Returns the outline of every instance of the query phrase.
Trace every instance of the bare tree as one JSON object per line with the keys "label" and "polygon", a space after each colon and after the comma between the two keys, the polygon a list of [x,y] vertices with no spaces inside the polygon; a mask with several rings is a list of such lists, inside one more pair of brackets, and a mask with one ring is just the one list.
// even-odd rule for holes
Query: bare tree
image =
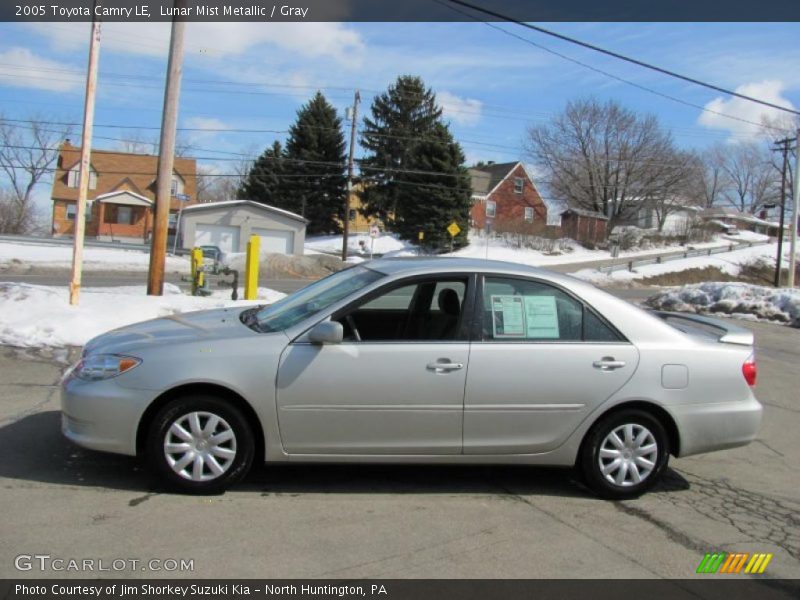
{"label": "bare tree", "polygon": [[204,166],[198,167],[197,178],[197,194],[198,202],[216,202],[234,199],[238,198],[240,190],[254,162],[258,152],[255,146],[251,146],[240,154],[241,159],[226,162],[221,166]]}
{"label": "bare tree", "polygon": [[640,209],[644,200],[657,197],[667,198],[686,175],[683,156],[676,162],[678,154],[670,134],[663,130],[655,116],[638,114],[612,101],[603,104],[593,99],[569,102],[566,109],[549,124],[530,128],[525,143],[526,152],[533,161],[548,174],[550,188],[553,195],[571,206],[596,211],[609,217],[611,230],[615,224],[632,218]]}
{"label": "bare tree", "polygon": [[57,126],[37,118],[31,118],[23,123],[5,121],[0,114],[0,168],[7,182],[4,192],[0,197],[4,211],[3,223],[4,233],[29,233],[35,227],[36,213],[33,204],[33,191],[53,171],[58,154],[58,144],[69,135],[71,130],[69,126]]}
{"label": "bare tree", "polygon": [[730,184],[723,167],[725,148],[718,143],[700,152],[696,153],[690,167],[687,193],[696,205],[707,208],[719,205],[728,189]]}
{"label": "bare tree", "polygon": [[675,151],[665,156],[665,163],[659,166],[660,175],[658,181],[644,197],[645,206],[651,208],[659,232],[663,231],[669,216],[681,211],[695,204],[692,195],[692,183],[690,173],[695,164],[695,156],[688,152]]}
{"label": "bare tree", "polygon": [[126,134],[126,138],[121,140],[117,143],[117,147],[121,152],[135,154],[149,154],[153,155],[157,154],[158,146],[158,142],[155,137],[144,133],[140,130],[134,130]]}
{"label": "bare tree", "polygon": [[741,211],[755,213],[766,204],[776,203],[779,199],[780,178],[776,174],[772,155],[762,142],[745,142],[731,145],[723,152],[721,165],[725,176],[729,184],[723,195],[726,201]]}

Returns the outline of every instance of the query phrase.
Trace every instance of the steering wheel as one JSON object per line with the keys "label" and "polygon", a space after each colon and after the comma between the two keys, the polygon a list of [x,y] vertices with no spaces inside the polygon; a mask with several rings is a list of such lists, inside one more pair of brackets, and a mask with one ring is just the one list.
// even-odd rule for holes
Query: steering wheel
{"label": "steering wheel", "polygon": [[346,315],[345,319],[353,334],[355,340],[359,342],[362,341],[360,334],[355,324],[355,322],[351,315]]}

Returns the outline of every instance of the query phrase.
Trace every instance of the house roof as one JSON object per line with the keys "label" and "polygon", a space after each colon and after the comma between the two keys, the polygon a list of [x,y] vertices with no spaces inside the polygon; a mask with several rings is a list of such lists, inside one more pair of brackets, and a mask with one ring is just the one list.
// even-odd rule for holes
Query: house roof
{"label": "house roof", "polygon": [[598,212],[584,209],[572,208],[568,208],[560,213],[562,216],[568,214],[574,214],[578,216],[582,216],[604,220],[608,220],[608,217]]}
{"label": "house roof", "polygon": [[226,208],[249,207],[279,215],[308,224],[308,220],[298,214],[282,209],[250,200],[231,200],[196,204],[183,208],[183,214],[208,210],[214,210],[222,208]]}
{"label": "house roof", "polygon": [[487,195],[502,181],[507,177],[510,172],[518,166],[521,162],[517,161],[516,162],[500,163],[496,163],[473,167],[468,169],[471,180],[471,186],[473,194],[478,195]]}
{"label": "house roof", "polygon": [[[155,200],[155,184],[159,156],[153,155],[128,153],[103,150],[92,150],[90,162],[97,175],[96,189],[89,190],[89,199],[112,192],[128,189],[151,200]],[[52,198],[62,200],[78,200],[78,188],[72,188],[67,185],[67,174],[80,160],[80,148],[65,141],[59,148],[59,157],[52,190]],[[196,160],[176,157],[174,161],[174,170],[184,181],[184,193],[194,200],[196,196]],[[181,205],[180,201],[173,199],[171,208],[176,209]]]}
{"label": "house roof", "polygon": [[96,196],[94,200],[101,203],[128,205],[131,206],[140,206],[153,207],[154,201],[142,195],[129,190],[119,190]]}

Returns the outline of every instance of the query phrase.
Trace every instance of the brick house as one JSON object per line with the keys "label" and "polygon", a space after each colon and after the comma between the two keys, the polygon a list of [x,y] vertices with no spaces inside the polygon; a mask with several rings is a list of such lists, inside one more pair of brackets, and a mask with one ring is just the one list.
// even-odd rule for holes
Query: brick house
{"label": "brick house", "polygon": [[490,163],[469,168],[472,192],[471,227],[484,230],[488,219],[492,224],[492,230],[500,232],[513,230],[539,234],[547,227],[547,207],[535,185],[521,162]]}
{"label": "brick house", "polygon": [[[156,188],[157,156],[100,150],[92,150],[91,157],[85,236],[107,241],[146,242],[152,233]],[[73,235],[77,207],[80,160],[80,147],[72,146],[67,139],[60,147],[52,191],[53,208],[52,219],[52,235],[56,237]],[[194,159],[175,158],[171,189],[169,233],[173,234],[179,208],[196,203],[196,163]]]}

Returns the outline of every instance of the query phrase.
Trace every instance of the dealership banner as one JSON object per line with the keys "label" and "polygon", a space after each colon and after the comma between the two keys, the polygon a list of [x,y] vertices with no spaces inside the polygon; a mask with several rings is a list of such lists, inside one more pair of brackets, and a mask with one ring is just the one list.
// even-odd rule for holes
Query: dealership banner
{"label": "dealership banner", "polygon": [[666,1],[634,0],[396,0],[305,0],[286,2],[258,0],[4,0],[0,4],[0,21],[60,22],[101,20],[108,21],[151,22],[179,19],[188,21],[275,22],[307,21],[312,22],[409,22],[504,21],[508,20],[545,22],[569,21],[634,22],[641,21],[698,22],[799,21],[798,0],[724,0],[670,0]]}
{"label": "dealership banner", "polygon": [[796,598],[800,595],[800,580],[758,579],[741,580],[719,579],[675,580],[362,580],[309,579],[305,580],[264,580],[154,579],[150,580],[78,579],[0,580],[0,599],[28,599],[67,600],[91,598],[133,600],[149,598],[177,599],[230,600],[244,598],[290,600],[353,600],[366,598],[372,600],[436,600],[451,599],[464,600],[491,599],[560,600],[566,598],[593,599],[646,598],[650,600],[716,599],[723,600],[753,599],[766,600]]}

